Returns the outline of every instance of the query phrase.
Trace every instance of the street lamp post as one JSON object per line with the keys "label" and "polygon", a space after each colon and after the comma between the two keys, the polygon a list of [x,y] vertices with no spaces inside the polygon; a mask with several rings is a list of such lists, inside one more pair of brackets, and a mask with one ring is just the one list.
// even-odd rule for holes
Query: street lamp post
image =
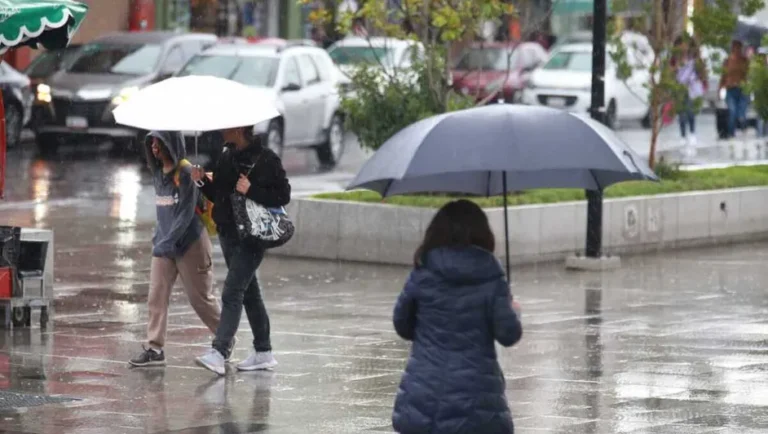
{"label": "street lamp post", "polygon": [[[601,123],[605,123],[605,83],[607,4],[607,0],[593,0],[593,34],[591,98],[590,114],[592,118]],[[587,258],[600,258],[602,254],[602,241],[603,193],[602,189],[586,191],[587,205],[587,226],[585,254]]]}

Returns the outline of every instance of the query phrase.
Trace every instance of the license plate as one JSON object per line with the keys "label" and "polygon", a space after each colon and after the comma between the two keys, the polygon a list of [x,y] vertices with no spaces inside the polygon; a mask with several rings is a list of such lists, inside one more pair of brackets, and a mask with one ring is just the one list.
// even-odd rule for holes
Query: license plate
{"label": "license plate", "polygon": [[548,106],[557,108],[561,108],[565,107],[566,103],[566,102],[565,98],[555,97],[551,97],[547,99],[547,104]]}
{"label": "license plate", "polygon": [[70,116],[66,118],[66,126],[70,128],[77,129],[88,129],[88,123],[87,119],[83,117],[74,116]]}

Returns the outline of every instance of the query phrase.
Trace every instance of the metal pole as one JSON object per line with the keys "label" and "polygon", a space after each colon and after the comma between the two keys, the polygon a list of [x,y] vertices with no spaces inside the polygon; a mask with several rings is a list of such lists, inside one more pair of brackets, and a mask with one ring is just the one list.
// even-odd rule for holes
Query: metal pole
{"label": "metal pole", "polygon": [[[591,117],[601,123],[605,123],[605,79],[606,50],[607,0],[593,0],[593,49],[591,95],[591,105],[590,109]],[[587,226],[585,255],[590,258],[599,258],[602,254],[602,203],[603,195],[602,190],[586,190],[587,206]]]}
{"label": "metal pole", "polygon": [[511,281],[510,252],[509,239],[508,211],[508,201],[507,176],[505,171],[502,172],[503,190],[504,218],[505,240],[506,268],[508,282]]}

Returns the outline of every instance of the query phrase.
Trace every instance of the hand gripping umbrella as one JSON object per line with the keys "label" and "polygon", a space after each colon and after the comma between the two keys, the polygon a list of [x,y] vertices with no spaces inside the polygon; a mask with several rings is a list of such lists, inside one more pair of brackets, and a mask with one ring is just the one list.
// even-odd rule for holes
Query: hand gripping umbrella
{"label": "hand gripping umbrella", "polygon": [[[88,6],[82,3],[70,0],[0,0],[0,58],[9,49],[20,46],[42,47],[50,49],[64,48],[68,45],[73,35],[79,27],[88,10]],[[3,197],[5,176],[6,148],[5,113],[0,93],[0,198]]]}
{"label": "hand gripping umbrella", "polygon": [[510,265],[507,199],[508,192],[539,188],[575,188],[587,190],[601,190],[615,183],[633,180],[659,181],[653,171],[620,139],[607,127],[591,119],[552,108],[517,105],[497,104],[434,116],[413,124],[393,135],[366,163],[347,189],[369,189],[386,196],[414,193],[452,193],[488,196],[504,195],[507,273],[509,278]]}

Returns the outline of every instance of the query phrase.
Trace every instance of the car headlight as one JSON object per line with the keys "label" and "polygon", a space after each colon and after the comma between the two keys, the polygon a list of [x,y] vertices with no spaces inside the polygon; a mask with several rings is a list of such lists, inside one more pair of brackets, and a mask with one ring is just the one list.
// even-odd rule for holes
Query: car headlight
{"label": "car headlight", "polygon": [[139,87],[127,87],[129,88],[124,88],[120,90],[116,96],[112,100],[112,104],[119,105],[129,100],[133,95],[139,91]]}
{"label": "car headlight", "polygon": [[36,97],[37,101],[48,103],[52,102],[51,88],[47,85],[42,83],[37,85],[36,92]]}
{"label": "car headlight", "polygon": [[726,98],[726,90],[724,89],[720,89],[719,94],[719,99],[721,100],[725,100]]}
{"label": "car headlight", "polygon": [[534,89],[535,87],[535,86],[532,80],[528,79],[530,80],[526,80],[525,84],[525,88],[528,89]]}

